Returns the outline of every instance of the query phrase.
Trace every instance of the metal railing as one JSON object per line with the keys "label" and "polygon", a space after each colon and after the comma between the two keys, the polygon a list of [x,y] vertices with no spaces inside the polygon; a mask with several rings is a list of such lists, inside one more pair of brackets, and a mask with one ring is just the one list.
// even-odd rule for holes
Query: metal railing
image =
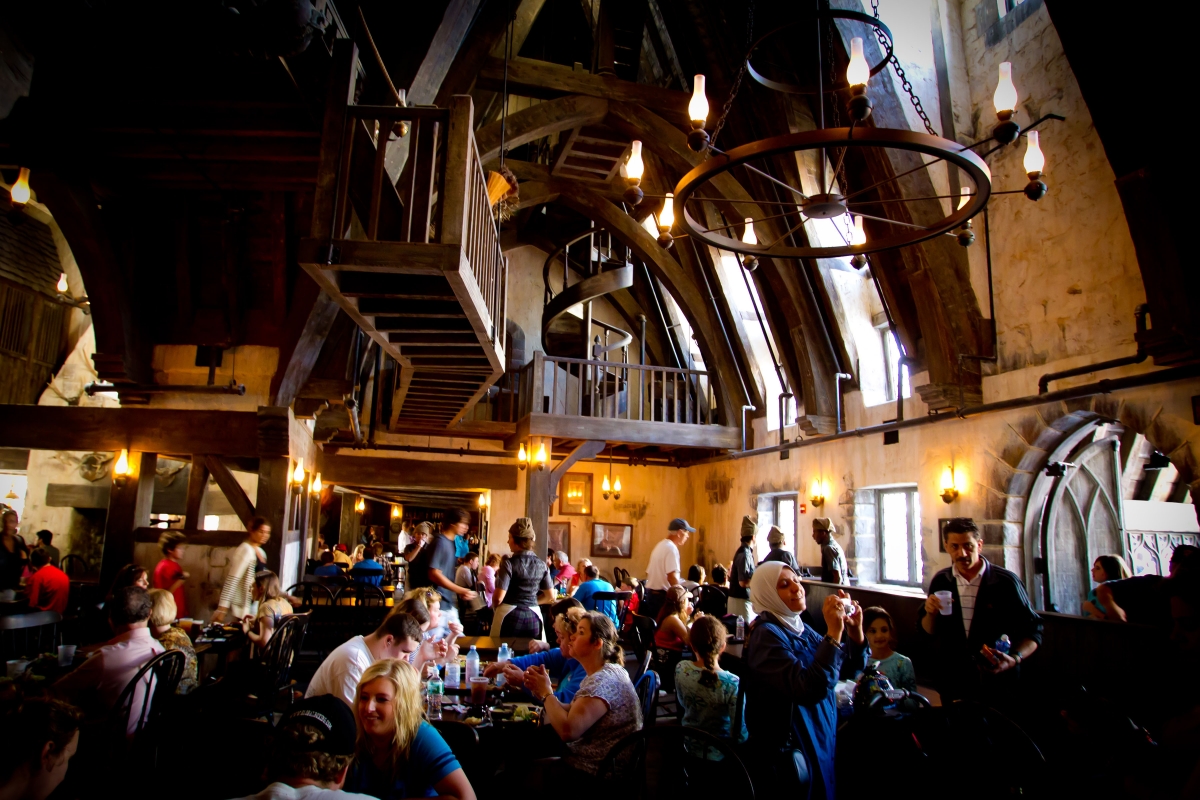
{"label": "metal railing", "polygon": [[532,414],[587,417],[617,420],[665,422],[692,425],[716,424],[715,392],[705,371],[551,356],[535,350],[533,360],[521,369],[515,381],[503,383],[504,387],[517,395],[505,405],[515,413],[510,422]]}

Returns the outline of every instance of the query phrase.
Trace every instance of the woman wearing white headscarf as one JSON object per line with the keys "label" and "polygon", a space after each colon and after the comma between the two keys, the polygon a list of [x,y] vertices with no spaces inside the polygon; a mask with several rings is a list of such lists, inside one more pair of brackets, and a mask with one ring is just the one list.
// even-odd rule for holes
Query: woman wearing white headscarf
{"label": "woman wearing white headscarf", "polygon": [[786,748],[803,754],[803,763],[781,755],[774,765],[776,785],[806,790],[809,798],[829,800],[834,799],[834,760],[837,713],[834,689],[841,673],[849,677],[865,667],[866,650],[864,643],[861,606],[853,602],[853,614],[847,614],[842,599],[849,597],[843,590],[827,597],[820,610],[828,628],[824,637],[802,622],[801,614],[806,608],[805,592],[795,572],[781,562],[765,562],[757,567],[750,583],[750,600],[759,615],[753,623],[747,647],[747,719],[753,740],[773,746],[786,742]]}

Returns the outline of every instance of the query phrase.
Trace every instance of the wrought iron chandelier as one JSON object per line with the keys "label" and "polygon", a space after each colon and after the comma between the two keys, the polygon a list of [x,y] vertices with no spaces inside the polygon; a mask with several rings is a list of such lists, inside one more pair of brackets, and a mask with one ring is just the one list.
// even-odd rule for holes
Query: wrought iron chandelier
{"label": "wrought iron chandelier", "polygon": [[[1048,119],[1064,119],[1050,113],[1022,130],[1016,121],[1017,93],[1008,61],[1002,64],[994,101],[998,121],[987,138],[965,145],[941,137],[932,125],[894,53],[894,35],[879,18],[877,0],[872,1],[873,14],[831,8],[820,0],[816,7],[754,41],[752,6],[748,21],[750,48],[711,136],[706,129],[709,114],[704,75],[696,75],[689,110],[692,128],[688,135],[689,148],[709,157],[681,178],[657,217],[660,246],[671,247],[674,230],[714,247],[741,255],[744,268],[754,270],[760,257],[827,258],[850,256],[853,267],[864,267],[867,254],[910,246],[943,235],[953,236],[966,247],[975,241],[970,220],[984,210],[993,194],[1023,193],[1034,202],[1045,195],[1045,159],[1034,127]],[[816,96],[817,129],[766,138],[723,151],[715,145],[745,74],[768,89],[791,94]],[[754,173],[779,193],[775,198],[748,201],[769,214],[710,227],[697,204],[720,197],[720,192],[707,188],[715,178],[739,167]],[[873,112],[868,81],[891,64],[927,132],[864,125]],[[784,35],[790,43],[815,30],[817,43],[816,78],[809,86],[790,82],[752,59],[769,41]],[[1030,181],[1023,190],[995,192],[986,157],[1023,137],[1028,141],[1023,165]],[[959,193],[904,197],[899,180],[939,162],[956,171]],[[804,191],[772,175],[771,161],[780,155],[817,152],[816,191]],[[861,37],[851,37],[850,59],[843,78],[834,80],[833,32],[839,23],[864,26],[878,42],[880,56],[868,63]],[[856,163],[900,164],[892,176],[858,185],[844,170],[848,156]],[[626,171],[626,202],[634,206],[644,198],[639,186],[642,173],[641,142],[634,141]],[[829,220],[834,236],[797,238],[793,235],[811,220]],[[825,100],[832,94],[836,127],[825,127]],[[781,219],[782,236],[764,226],[761,237],[754,224]],[[840,127],[836,118],[842,95],[850,124]],[[919,218],[910,213],[918,201],[939,201],[922,206]],[[870,222],[870,237],[863,222]]]}

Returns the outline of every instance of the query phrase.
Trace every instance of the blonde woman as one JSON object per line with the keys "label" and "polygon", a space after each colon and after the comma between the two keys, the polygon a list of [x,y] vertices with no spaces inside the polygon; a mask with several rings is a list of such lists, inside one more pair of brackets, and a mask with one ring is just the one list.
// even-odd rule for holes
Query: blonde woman
{"label": "blonde woman", "polygon": [[441,735],[423,717],[421,684],[417,671],[404,660],[386,659],[374,664],[364,672],[359,682],[355,712],[358,731],[356,757],[344,786],[345,791],[367,794],[380,800],[434,796],[455,798],[459,800],[475,800],[476,795],[462,768]]}
{"label": "blonde woman", "polygon": [[[496,577],[496,586],[492,600],[492,606],[495,611],[491,632],[491,636],[500,636],[504,618],[516,607],[530,608],[540,619],[539,602],[554,603],[553,578],[546,563],[532,549],[537,538],[530,518],[524,517],[516,520],[509,530],[508,543],[512,556],[501,564]],[[540,639],[545,642],[544,627]]]}
{"label": "blonde woman", "polygon": [[173,625],[177,615],[177,607],[172,593],[163,589],[151,589],[147,592],[152,604],[149,626],[151,634],[166,650],[178,650],[184,653],[186,661],[183,675],[176,690],[176,694],[187,694],[198,686],[198,668],[197,655],[190,637],[180,628]]}
{"label": "blonde woman", "polygon": [[264,650],[283,618],[294,613],[287,596],[282,590],[278,576],[273,571],[263,570],[256,574],[252,591],[252,599],[258,602],[257,616],[253,619],[249,616],[243,618],[242,627],[249,640],[260,649]]}

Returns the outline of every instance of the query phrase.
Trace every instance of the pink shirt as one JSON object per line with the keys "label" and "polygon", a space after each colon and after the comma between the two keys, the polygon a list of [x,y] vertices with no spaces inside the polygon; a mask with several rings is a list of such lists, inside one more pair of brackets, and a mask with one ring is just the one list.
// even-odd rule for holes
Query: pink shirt
{"label": "pink shirt", "polygon": [[[123,691],[139,670],[154,656],[163,652],[163,648],[152,636],[148,627],[141,627],[119,634],[102,646],[80,666],[54,684],[54,690],[68,700],[77,705],[93,718],[105,716],[112,710]],[[128,733],[133,733],[147,693],[147,685],[141,685],[134,691]]]}
{"label": "pink shirt", "polygon": [[479,579],[483,586],[483,593],[486,604],[490,607],[495,589],[495,568],[485,565],[480,570]]}

